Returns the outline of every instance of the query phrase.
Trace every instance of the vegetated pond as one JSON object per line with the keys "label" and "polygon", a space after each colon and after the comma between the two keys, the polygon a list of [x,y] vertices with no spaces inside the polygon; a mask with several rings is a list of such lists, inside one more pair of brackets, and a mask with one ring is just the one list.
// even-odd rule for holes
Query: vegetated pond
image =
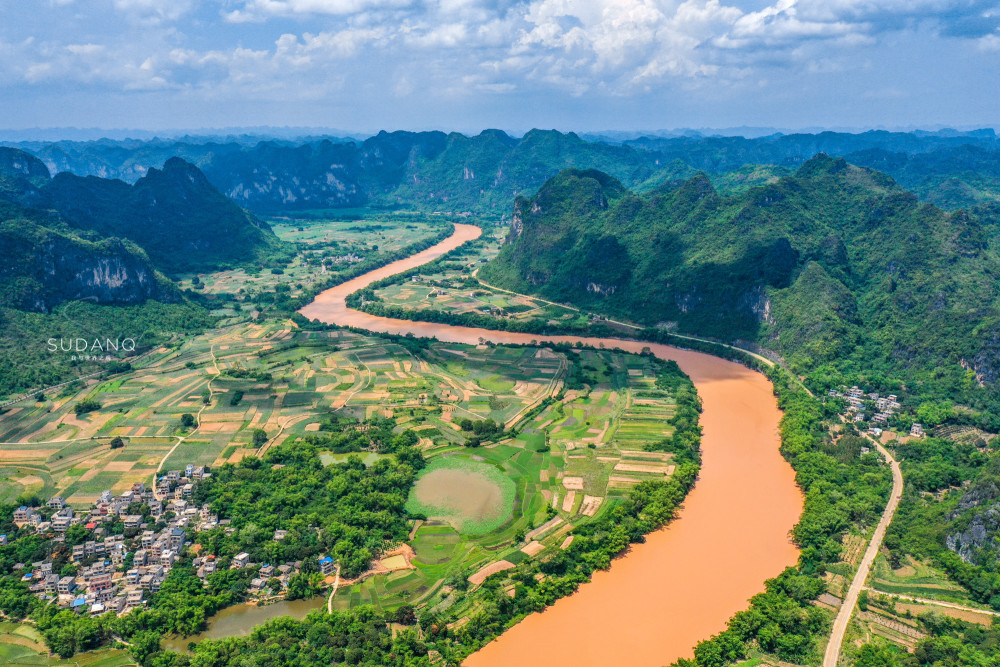
{"label": "vegetated pond", "polygon": [[369,466],[388,455],[370,452],[358,453],[336,453],[324,452],[319,454],[319,457],[324,466],[336,463],[344,463],[352,456],[360,458],[362,462],[365,466]]}
{"label": "vegetated pond", "polygon": [[659,666],[693,654],[694,644],[724,629],[728,619],[764,588],[764,581],[796,562],[799,553],[788,534],[802,512],[803,500],[790,465],[780,456],[778,425],[781,415],[770,384],[762,374],[714,356],[651,343],[605,338],[521,334],[440,324],[382,318],[346,308],[346,296],[373,282],[425,263],[482,234],[477,226],[457,224],[454,236],[420,253],[325,291],[301,311],[307,318],[384,333],[406,334],[474,345],[484,340],[496,343],[528,344],[534,341],[575,342],[638,353],[647,348],[659,358],[675,360],[693,382],[703,403],[702,469],[697,484],[686,499],[677,519],[613,562],[610,570],[595,573],[592,581],[543,612],[533,614],[465,661],[471,667],[543,664]]}
{"label": "vegetated pond", "polygon": [[267,606],[256,606],[244,604],[228,607],[209,619],[207,629],[201,633],[187,637],[173,636],[164,638],[162,644],[164,649],[179,652],[187,652],[188,643],[211,639],[219,639],[227,637],[248,635],[255,627],[275,618],[286,616],[302,620],[310,611],[326,607],[326,597],[321,595],[310,599],[287,601],[281,601]]}

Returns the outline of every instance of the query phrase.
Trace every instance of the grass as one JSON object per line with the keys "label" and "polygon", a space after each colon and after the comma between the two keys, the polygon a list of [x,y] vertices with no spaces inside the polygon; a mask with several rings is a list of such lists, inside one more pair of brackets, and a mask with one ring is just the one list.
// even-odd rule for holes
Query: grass
{"label": "grass", "polygon": [[[463,534],[480,535],[494,531],[509,521],[513,510],[515,485],[511,479],[495,466],[461,456],[434,457],[419,474],[406,504],[407,512],[427,515],[428,517],[447,521]],[[497,504],[498,511],[490,514],[471,514],[441,505],[424,504],[417,499],[417,493],[422,484],[428,484],[428,478],[439,470],[457,470],[467,474],[475,481],[484,480],[498,489],[500,498]]]}

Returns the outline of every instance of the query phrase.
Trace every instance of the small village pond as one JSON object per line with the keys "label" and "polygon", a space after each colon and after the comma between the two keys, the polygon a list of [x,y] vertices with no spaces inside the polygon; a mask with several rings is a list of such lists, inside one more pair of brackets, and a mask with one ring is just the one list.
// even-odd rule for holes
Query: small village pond
{"label": "small village pond", "polygon": [[210,620],[208,629],[199,634],[187,637],[164,637],[162,644],[164,649],[179,652],[186,652],[189,642],[199,642],[203,640],[247,635],[255,627],[275,618],[286,616],[302,620],[309,612],[326,607],[326,597],[321,595],[307,600],[281,601],[267,606],[255,606],[243,604],[227,608],[218,613]]}

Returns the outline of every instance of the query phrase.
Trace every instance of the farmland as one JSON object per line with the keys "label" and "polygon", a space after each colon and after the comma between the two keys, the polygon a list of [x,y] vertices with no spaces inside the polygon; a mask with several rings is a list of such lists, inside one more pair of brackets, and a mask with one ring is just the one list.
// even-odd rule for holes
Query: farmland
{"label": "farmland", "polygon": [[289,297],[299,297],[306,291],[361,262],[397,252],[406,246],[430,238],[440,230],[442,222],[417,216],[347,220],[325,215],[317,215],[307,218],[277,218],[268,221],[279,239],[296,244],[297,251],[287,264],[263,270],[234,269],[209,273],[190,273],[180,276],[181,287],[199,292],[214,301],[213,315],[235,321],[246,318],[245,309],[235,299],[255,301],[261,294],[273,293],[276,289],[286,290]]}
{"label": "farmland", "polygon": [[[389,608],[404,602],[443,609],[457,602],[456,585],[503,561],[514,564],[568,547],[570,530],[614,506],[632,486],[645,479],[665,479],[673,470],[669,453],[644,451],[644,447],[670,434],[671,396],[655,389],[657,360],[615,351],[429,343],[409,348],[393,340],[341,331],[304,332],[283,321],[237,323],[153,352],[132,373],[69,387],[44,402],[13,408],[0,423],[0,440],[6,442],[0,461],[0,494],[11,500],[27,493],[64,496],[71,505],[86,507],[106,488],[118,492],[138,481],[149,483],[158,467],[167,470],[189,464],[219,466],[316,433],[328,414],[360,420],[392,417],[399,427],[415,430],[431,471],[461,465],[488,469],[485,479],[497,485],[503,511],[491,516],[468,515],[462,522],[431,514],[414,524],[412,568],[394,569],[342,585],[333,602],[335,609],[370,603]],[[489,419],[505,426],[505,436],[470,449],[459,422]],[[565,376],[574,365],[586,369],[588,383],[580,389],[565,389]],[[86,398],[101,403],[98,410],[77,416],[73,407]],[[180,419],[186,413],[198,416],[198,427],[186,431]],[[323,453],[323,463],[342,463],[348,454]],[[268,437],[259,446],[251,439],[257,428]],[[110,441],[122,437],[126,446],[112,450]],[[364,463],[371,465],[380,455],[362,454]]]}
{"label": "farmland", "polygon": [[[376,450],[358,452],[321,446],[331,424],[355,424],[359,431],[388,419],[397,432],[411,430],[427,464],[416,479],[405,508],[411,519],[406,543],[386,543],[362,575],[340,576],[328,605],[338,611],[369,604],[385,611],[412,604],[418,611],[463,622],[478,613],[499,572],[535,567],[537,561],[568,558],[578,529],[607,524],[609,514],[641,481],[669,480],[675,471],[674,453],[656,450],[673,434],[676,397],[657,383],[664,363],[650,356],[583,347],[474,345],[364,334],[339,328],[299,327],[291,320],[232,304],[227,297],[240,292],[250,296],[282,287],[305,292],[323,276],[326,257],[309,252],[336,243],[336,252],[359,250],[378,232],[380,251],[394,252],[419,235],[432,236],[436,226],[416,220],[373,230],[356,221],[310,221],[276,222],[278,233],[302,244],[295,260],[282,270],[254,275],[231,271],[188,277],[188,286],[230,305],[215,329],[170,341],[133,360],[129,370],[105,378],[78,381],[7,408],[0,418],[0,500],[11,503],[60,495],[79,510],[91,506],[106,489],[118,495],[140,481],[148,485],[160,474],[192,464],[215,468],[302,444],[305,451],[315,451],[322,465],[372,466],[393,455]],[[298,603],[307,610],[327,603],[326,595]],[[495,251],[496,239],[473,250],[481,258]],[[19,638],[0,646],[27,657]],[[244,621],[253,625],[258,609],[251,608]],[[326,577],[318,586],[331,586],[335,577]],[[452,267],[445,280],[459,280]]]}
{"label": "farmland", "polygon": [[506,228],[494,228],[478,240],[453,252],[449,259],[429,266],[419,274],[399,280],[376,291],[377,297],[387,306],[396,306],[418,311],[435,310],[451,315],[476,314],[488,314],[506,317],[516,320],[540,320],[555,325],[585,325],[589,320],[589,315],[573,307],[549,302],[541,299],[509,292],[480,282],[477,277],[479,268],[495,257],[506,234]]}

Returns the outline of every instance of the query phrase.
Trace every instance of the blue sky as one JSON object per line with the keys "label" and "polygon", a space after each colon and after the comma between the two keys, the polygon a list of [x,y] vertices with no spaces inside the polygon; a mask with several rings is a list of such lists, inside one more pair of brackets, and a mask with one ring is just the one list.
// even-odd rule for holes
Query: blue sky
{"label": "blue sky", "polygon": [[791,128],[816,127],[1000,126],[1000,1],[887,0],[379,0],[0,0],[0,129],[61,126],[156,129],[256,126],[310,126],[366,132],[382,129],[453,129],[470,133],[490,126],[517,132],[536,127],[583,131],[752,126]]}

